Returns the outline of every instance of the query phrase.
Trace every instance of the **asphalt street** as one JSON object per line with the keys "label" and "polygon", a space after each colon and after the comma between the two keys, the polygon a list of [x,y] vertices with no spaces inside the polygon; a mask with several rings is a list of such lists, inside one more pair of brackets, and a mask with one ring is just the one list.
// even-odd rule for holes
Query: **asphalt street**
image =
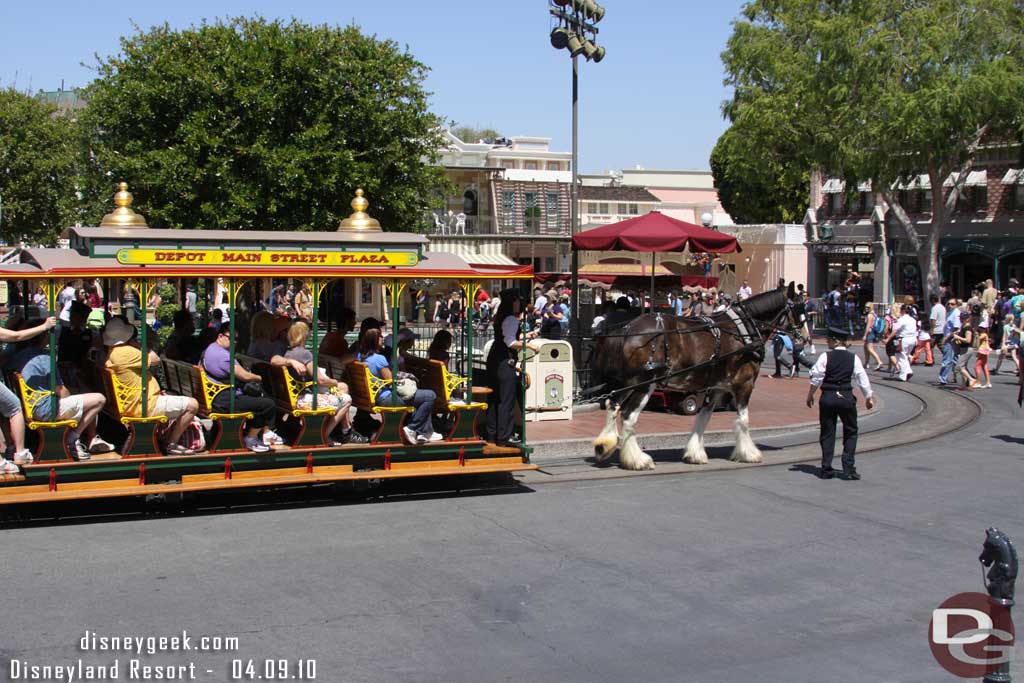
{"label": "asphalt street", "polygon": [[[14,659],[38,665],[121,660],[122,673],[132,657],[144,664],[196,664],[196,680],[232,680],[232,659],[243,681],[251,659],[254,675],[265,675],[265,659],[288,659],[288,677],[298,674],[297,660],[314,660],[319,681],[866,681],[956,681],[933,661],[926,638],[931,611],[955,592],[984,590],[978,556],[987,526],[996,525],[1024,544],[1024,514],[1020,502],[1024,431],[1012,377],[995,376],[995,387],[943,405],[943,410],[969,409],[962,401],[976,400],[984,407],[978,419],[953,434],[937,426],[933,439],[864,454],[858,461],[863,481],[819,480],[808,463],[602,480],[559,479],[485,492],[366,498],[175,514],[5,525],[2,534],[8,592],[0,648],[3,665]],[[79,641],[87,629],[100,635],[161,636],[186,631],[193,636],[236,636],[240,647],[229,653],[176,652],[141,656],[80,649]],[[938,369],[919,368],[913,381],[927,383]],[[917,400],[888,391],[887,404]]]}

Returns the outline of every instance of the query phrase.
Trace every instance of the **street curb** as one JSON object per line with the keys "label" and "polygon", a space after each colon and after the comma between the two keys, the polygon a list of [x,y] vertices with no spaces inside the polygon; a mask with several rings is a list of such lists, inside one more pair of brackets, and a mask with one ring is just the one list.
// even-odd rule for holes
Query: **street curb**
{"label": "street curb", "polygon": [[[552,440],[528,443],[533,449],[531,458],[534,463],[542,465],[573,460],[579,460],[584,456],[574,455],[558,455],[553,453],[575,448],[589,454],[592,449],[592,441],[594,437]],[[637,435],[638,443],[644,451],[663,450],[682,447],[682,443],[689,437],[691,431],[678,431],[674,432],[660,432]],[[754,440],[774,437],[811,429],[817,429],[818,424],[817,420],[783,425],[750,429],[751,436]],[[716,446],[733,443],[734,429],[706,431],[704,435],[705,445]],[[877,405],[872,411],[861,413],[861,418],[877,414],[885,408],[885,402],[881,397],[877,397]],[[918,413],[910,418],[917,417],[924,409],[923,405]]]}
{"label": "street curb", "polygon": [[[981,415],[981,404],[969,396],[927,385],[909,383],[886,387],[914,396],[924,406],[917,414],[899,423],[863,433],[859,436],[857,454],[860,456],[923,441],[956,431],[972,424]],[[811,442],[766,452],[762,463],[753,464],[735,463],[722,457],[714,457],[705,465],[690,465],[675,459],[657,461],[655,470],[641,472],[624,470],[616,465],[599,467],[581,457],[560,462],[540,463],[541,470],[526,473],[518,480],[525,486],[579,481],[718,472],[767,466],[777,466],[820,461],[820,450],[816,439]]]}

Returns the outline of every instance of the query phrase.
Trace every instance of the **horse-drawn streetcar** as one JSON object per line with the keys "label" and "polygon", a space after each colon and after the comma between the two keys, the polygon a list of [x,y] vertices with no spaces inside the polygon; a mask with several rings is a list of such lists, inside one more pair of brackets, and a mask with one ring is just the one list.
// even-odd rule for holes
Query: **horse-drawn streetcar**
{"label": "horse-drawn streetcar", "polygon": [[[115,211],[97,228],[69,228],[64,232],[71,249],[24,248],[0,265],[0,279],[20,295],[8,309],[16,327],[31,329],[47,318],[60,317],[59,325],[30,340],[8,345],[3,358],[5,387],[16,396],[20,415],[4,421],[8,452],[0,482],[0,505],[227,489],[256,489],[330,482],[510,472],[532,469],[527,446],[488,443],[480,433],[490,389],[474,384],[471,354],[464,354],[463,375],[455,364],[421,357],[400,343],[409,335],[402,326],[401,296],[410,283],[450,281],[472,302],[481,282],[530,280],[530,266],[477,270],[455,255],[429,251],[428,239],[418,234],[385,232],[365,213],[367,203],[358,190],[353,213],[335,232],[260,232],[151,229],[130,209],[131,197],[122,184]],[[161,346],[146,314],[147,303],[162,311],[157,291],[176,292],[175,330],[198,326],[202,354],[185,359],[154,355]],[[342,338],[346,330],[335,301],[343,301],[365,320],[384,318],[372,334],[363,329],[358,345],[371,336],[379,345],[362,356],[356,347],[338,357],[321,352],[321,321]],[[284,281],[299,285],[292,319],[261,311]],[[281,335],[294,342],[265,358],[250,357],[259,314],[277,344]],[[68,301],[65,293],[90,282],[103,293],[88,292],[93,303]],[[372,365],[387,332],[392,340],[386,362]],[[405,400],[396,383],[411,380],[418,403]],[[464,331],[451,330],[472,349],[472,321],[467,318]],[[218,378],[210,359],[216,355],[227,370]],[[421,410],[419,396],[430,396],[432,403]],[[105,327],[90,331],[82,319]],[[192,439],[185,438],[198,425],[204,429]],[[24,419],[24,442],[16,432]]]}

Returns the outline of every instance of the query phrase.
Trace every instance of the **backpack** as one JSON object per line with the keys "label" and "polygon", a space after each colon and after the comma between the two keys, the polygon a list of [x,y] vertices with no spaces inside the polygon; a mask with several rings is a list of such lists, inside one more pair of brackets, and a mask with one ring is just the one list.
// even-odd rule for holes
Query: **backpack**
{"label": "backpack", "polygon": [[873,324],[872,329],[872,333],[876,335],[880,335],[884,330],[885,325],[885,321],[883,317],[876,315],[876,318]]}

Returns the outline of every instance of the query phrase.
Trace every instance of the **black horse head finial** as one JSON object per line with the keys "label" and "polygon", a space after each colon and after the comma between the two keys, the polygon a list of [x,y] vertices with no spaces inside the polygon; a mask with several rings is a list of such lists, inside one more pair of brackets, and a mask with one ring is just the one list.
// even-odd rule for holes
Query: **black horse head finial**
{"label": "black horse head finial", "polygon": [[986,538],[979,560],[984,566],[990,568],[987,574],[986,588],[992,598],[1004,601],[1014,601],[1015,583],[1018,571],[1018,559],[1016,549],[1010,540],[1004,533],[993,527],[986,530]]}

